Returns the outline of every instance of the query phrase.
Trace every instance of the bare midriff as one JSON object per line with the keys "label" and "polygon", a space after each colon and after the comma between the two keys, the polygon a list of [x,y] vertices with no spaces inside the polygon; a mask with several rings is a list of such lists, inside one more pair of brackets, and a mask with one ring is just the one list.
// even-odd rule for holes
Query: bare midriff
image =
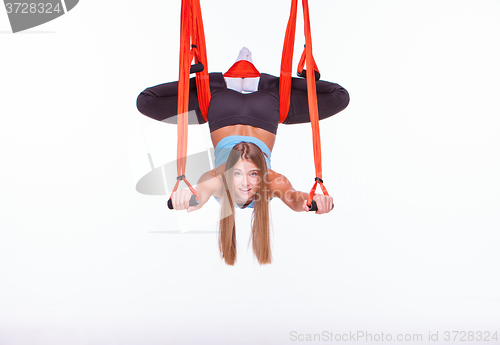
{"label": "bare midriff", "polygon": [[239,125],[234,125],[223,127],[212,132],[211,133],[211,137],[214,147],[224,138],[232,135],[249,136],[256,138],[264,142],[272,152],[276,137],[276,135],[270,132],[263,129],[247,125],[237,124]]}

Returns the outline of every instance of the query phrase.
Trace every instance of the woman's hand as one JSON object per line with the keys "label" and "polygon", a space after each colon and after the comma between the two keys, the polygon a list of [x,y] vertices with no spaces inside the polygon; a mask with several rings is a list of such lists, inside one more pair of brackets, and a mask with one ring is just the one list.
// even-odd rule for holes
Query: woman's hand
{"label": "woman's hand", "polygon": [[171,200],[174,210],[187,210],[187,212],[198,210],[203,205],[199,204],[196,206],[191,206],[190,207],[189,202],[191,198],[194,194],[188,189],[183,189],[179,190],[175,191],[177,192],[172,193]]}
{"label": "woman's hand", "polygon": [[[318,211],[317,209],[316,214],[322,214],[329,213],[333,208],[333,198],[330,196],[328,196],[320,194],[316,194],[313,198],[317,205]],[[307,205],[307,200],[304,200],[303,207],[303,209],[307,212],[309,212],[309,208]]]}
{"label": "woman's hand", "polygon": [[194,187],[199,196],[198,205],[194,206],[190,206],[189,202],[193,194],[190,189],[185,188],[172,193],[170,201],[171,201],[174,210],[187,210],[187,212],[190,212],[198,210],[205,204],[214,193],[221,190],[222,186],[222,178],[214,178],[213,175],[214,171],[208,171],[202,175],[198,181],[197,185]]}

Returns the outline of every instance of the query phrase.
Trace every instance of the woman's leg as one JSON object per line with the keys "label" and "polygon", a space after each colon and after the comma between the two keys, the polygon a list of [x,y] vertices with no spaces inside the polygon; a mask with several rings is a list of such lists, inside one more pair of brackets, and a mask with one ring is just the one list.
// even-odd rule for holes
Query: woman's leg
{"label": "woman's leg", "polygon": [[[158,85],[148,88],[141,92],[137,99],[137,109],[143,114],[153,119],[168,123],[177,123],[178,86],[178,82],[172,82]],[[189,104],[189,116],[188,114],[189,124],[202,124],[206,122],[201,115],[198,104],[195,81],[193,77],[190,81]]]}
{"label": "woman's leg", "polygon": [[[348,91],[338,84],[320,80],[316,82],[317,99],[318,103],[319,120],[325,119],[338,113],[347,107],[350,101]],[[308,123],[310,120],[306,83],[306,79],[292,78],[292,88],[289,114],[284,123],[289,124]]]}

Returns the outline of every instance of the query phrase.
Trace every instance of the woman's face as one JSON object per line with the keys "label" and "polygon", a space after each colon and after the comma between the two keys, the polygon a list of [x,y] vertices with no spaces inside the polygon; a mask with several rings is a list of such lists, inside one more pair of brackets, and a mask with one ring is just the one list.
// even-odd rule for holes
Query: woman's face
{"label": "woman's face", "polygon": [[232,175],[235,200],[236,204],[246,204],[249,200],[253,200],[257,191],[258,191],[260,179],[260,171],[257,166],[253,163],[245,160],[239,160],[235,165],[233,169],[233,177]]}

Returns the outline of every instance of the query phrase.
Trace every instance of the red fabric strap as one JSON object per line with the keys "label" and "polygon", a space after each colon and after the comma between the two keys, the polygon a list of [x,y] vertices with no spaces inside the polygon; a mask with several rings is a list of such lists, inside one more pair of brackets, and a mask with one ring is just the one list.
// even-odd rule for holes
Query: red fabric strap
{"label": "red fabric strap", "polygon": [[260,73],[256,68],[250,61],[244,60],[240,60],[233,64],[229,70],[223,75],[224,77],[245,78],[247,78],[260,77]]}
{"label": "red fabric strap", "polygon": [[[307,66],[306,75],[309,111],[312,130],[313,147],[316,176],[322,179],[322,170],[321,143],[319,125],[319,118],[314,71],[319,71],[313,56],[309,14],[308,0],[302,0],[302,4],[304,15],[304,31],[306,44],[298,67],[298,73],[302,72],[305,64]],[[292,0],[290,15],[285,36],[282,58],[280,76],[280,88],[279,92],[280,102],[280,123],[283,123],[288,115],[290,103],[291,89],[291,79],[292,63],[297,12],[297,0]],[[318,184],[319,183],[324,194],[328,195],[326,188],[321,181],[316,180],[312,188],[307,201],[307,205],[310,206]]]}
{"label": "red fabric strap", "polygon": [[[206,47],[201,9],[199,0],[182,0],[181,11],[180,55],[179,62],[178,104],[177,128],[178,130],[177,139],[177,172],[178,176],[185,175],[187,150],[188,132],[189,79],[191,64],[194,57],[195,63],[202,63],[204,67],[203,71],[196,73],[196,80],[198,100],[203,119],[207,120],[207,114],[211,96],[210,92],[207,59]],[[199,197],[196,191],[184,177],[182,179],[193,193]],[[180,181],[178,179],[172,192],[177,190]]]}

